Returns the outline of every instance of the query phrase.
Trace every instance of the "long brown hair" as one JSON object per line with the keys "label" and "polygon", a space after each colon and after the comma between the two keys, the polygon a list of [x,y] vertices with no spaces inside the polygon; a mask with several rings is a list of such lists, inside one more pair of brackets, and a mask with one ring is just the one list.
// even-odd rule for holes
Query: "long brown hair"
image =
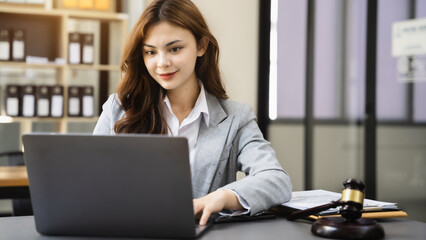
{"label": "long brown hair", "polygon": [[132,30],[125,46],[121,63],[121,70],[124,75],[116,91],[121,104],[121,108],[126,112],[123,118],[116,122],[113,129],[117,133],[158,133],[165,134],[168,130],[167,124],[162,115],[162,103],[166,92],[149,74],[144,63],[143,56],[143,41],[147,31],[153,24],[163,21],[166,21],[170,23],[189,30],[194,36],[198,45],[203,37],[208,39],[208,44],[205,54],[197,59],[195,69],[196,75],[202,82],[206,90],[210,93],[219,98],[224,99],[228,98],[222,82],[218,65],[219,53],[218,43],[210,31],[202,15],[196,6],[189,0],[154,0],[144,11]]}

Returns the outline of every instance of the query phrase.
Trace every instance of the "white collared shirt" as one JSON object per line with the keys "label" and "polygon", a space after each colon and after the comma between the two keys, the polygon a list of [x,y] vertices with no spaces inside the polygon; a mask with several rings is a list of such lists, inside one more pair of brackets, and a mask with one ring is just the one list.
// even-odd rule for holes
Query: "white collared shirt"
{"label": "white collared shirt", "polygon": [[188,144],[190,155],[190,164],[192,165],[194,160],[195,154],[195,149],[202,117],[204,119],[206,126],[209,126],[209,114],[207,102],[203,84],[199,82],[201,88],[200,93],[192,110],[188,116],[179,124],[179,120],[175,115],[172,110],[170,102],[167,96],[165,97],[164,102],[167,107],[163,107],[163,113],[166,121],[169,127],[168,134],[170,136],[177,136],[186,137],[188,140]]}

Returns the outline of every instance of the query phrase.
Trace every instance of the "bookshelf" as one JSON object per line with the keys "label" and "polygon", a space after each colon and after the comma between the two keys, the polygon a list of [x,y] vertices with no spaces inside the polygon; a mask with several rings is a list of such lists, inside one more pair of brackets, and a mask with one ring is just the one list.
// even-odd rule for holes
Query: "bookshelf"
{"label": "bookshelf", "polygon": [[[56,8],[50,0],[41,5],[15,4],[0,1],[0,29],[19,29],[25,31],[25,55],[48,58],[48,63],[34,63],[11,61],[0,61],[0,122],[19,122],[21,126],[21,134],[25,132],[38,131],[33,127],[35,123],[45,123],[54,125],[53,130],[59,132],[69,132],[69,123],[96,123],[101,110],[100,107],[108,95],[113,91],[116,84],[120,79],[120,65],[121,53],[127,33],[127,24],[128,18],[127,14],[110,11],[102,11]],[[63,117],[11,117],[6,114],[5,86],[10,84],[35,85],[60,85],[64,87],[63,96]],[[92,86],[94,90],[94,115],[89,117],[68,117],[68,86]],[[79,32],[85,34],[93,34],[93,64],[68,64],[69,54],[69,34],[73,32]],[[111,1],[112,5],[116,6],[115,1]],[[63,60],[56,63],[55,59]]]}

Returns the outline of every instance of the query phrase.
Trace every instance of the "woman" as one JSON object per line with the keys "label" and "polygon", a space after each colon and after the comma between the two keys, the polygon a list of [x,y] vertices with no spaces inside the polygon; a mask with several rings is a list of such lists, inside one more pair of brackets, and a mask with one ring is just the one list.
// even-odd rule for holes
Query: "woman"
{"label": "woman", "polygon": [[[249,106],[228,100],[222,82],[218,65],[219,54],[218,43],[211,33],[197,7],[189,0],[155,0],[146,9],[132,30],[124,50],[121,66],[123,78],[115,93],[111,95],[103,107],[103,111],[94,130],[95,134],[137,133],[164,134],[187,137],[190,150],[190,163],[192,176],[194,212],[203,226],[211,215],[224,209],[237,210],[253,214],[289,200],[291,193],[291,184],[288,176],[279,164],[269,143],[263,137],[257,125],[254,113]],[[245,172],[247,176],[236,182],[236,171]]]}

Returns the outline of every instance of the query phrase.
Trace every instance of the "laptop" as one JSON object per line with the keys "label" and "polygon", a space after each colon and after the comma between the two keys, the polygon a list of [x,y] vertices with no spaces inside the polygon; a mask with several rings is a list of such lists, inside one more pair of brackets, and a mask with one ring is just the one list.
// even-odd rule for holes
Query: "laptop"
{"label": "laptop", "polygon": [[194,217],[188,145],[186,138],[139,134],[129,135],[107,135],[30,133],[23,135],[24,157],[28,173],[30,191],[36,228],[39,233],[48,235],[115,237],[185,238],[196,238],[211,225],[198,226]]}

